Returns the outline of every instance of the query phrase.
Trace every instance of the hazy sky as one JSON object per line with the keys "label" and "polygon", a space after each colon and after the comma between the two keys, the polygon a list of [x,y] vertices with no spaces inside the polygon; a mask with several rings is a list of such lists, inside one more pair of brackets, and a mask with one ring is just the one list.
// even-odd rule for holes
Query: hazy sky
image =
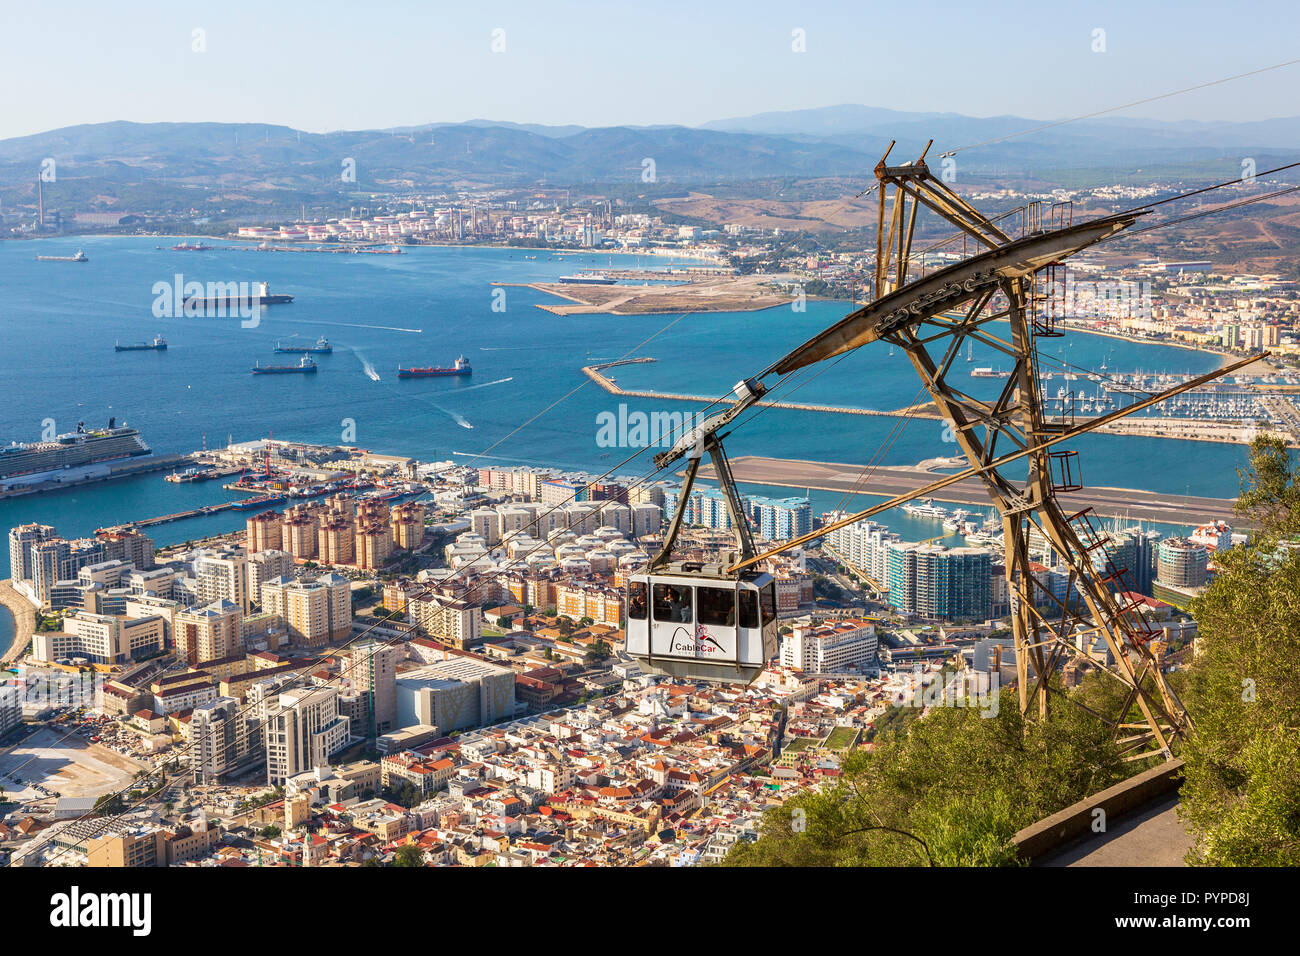
{"label": "hazy sky", "polygon": [[[765,111],[854,103],[908,110],[1052,118],[1075,115],[1299,57],[1295,2],[1017,2],[882,3],[871,0],[590,2],[559,0],[506,3],[387,0],[223,0],[219,2],[66,0],[0,0],[0,138],[105,120],[275,122],[314,132],[484,118],[554,124],[686,124]],[[1257,119],[1298,114],[1299,65],[1136,108],[1127,115],[1171,119]],[[1104,52],[1093,52],[1095,30],[1104,30]],[[795,30],[803,30],[805,52],[794,52]],[[916,10],[911,20],[895,19],[889,10]],[[195,30],[203,30],[204,51],[196,52]]]}

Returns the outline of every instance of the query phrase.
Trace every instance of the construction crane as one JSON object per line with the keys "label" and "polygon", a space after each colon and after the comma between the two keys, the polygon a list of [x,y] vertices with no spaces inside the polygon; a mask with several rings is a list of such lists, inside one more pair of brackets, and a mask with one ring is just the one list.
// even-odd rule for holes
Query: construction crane
{"label": "construction crane", "polygon": [[[1013,237],[929,173],[924,152],[913,162],[889,166],[892,143],[874,170],[878,187],[875,297],[736,388],[734,404],[692,430],[654,460],[661,470],[688,458],[685,483],[662,547],[642,574],[630,576],[627,651],[651,670],[686,678],[752,680],[775,650],[774,585],[757,567],[772,556],[910,500],[928,496],[965,478],[978,478],[1001,515],[1021,711],[1048,715],[1050,694],[1061,692],[1048,680],[1065,656],[1080,656],[1109,672],[1128,688],[1120,714],[1102,717],[1111,724],[1127,760],[1170,754],[1170,742],[1190,728],[1189,716],[1164,676],[1153,646],[1159,638],[1130,597],[1090,508],[1067,515],[1056,502],[1057,492],[1081,490],[1076,451],[1061,448],[1062,443],[1234,371],[1263,357],[1252,356],[1081,424],[1045,415],[1038,370],[1037,339],[1064,334],[1056,327],[1064,306],[1053,295],[1055,272],[1065,259],[1130,227],[1144,211],[1135,210],[1074,224],[1069,204],[1052,205],[1046,222],[1040,202],[1021,208],[1019,236]],[[762,381],[772,375],[785,376],[877,341],[902,350],[950,428],[970,467],[756,554],[722,447],[722,431],[769,390]],[[671,554],[701,459],[709,453],[736,532],[738,551],[718,565],[671,564]],[[955,362],[972,343],[1001,352],[1014,366],[997,397],[989,401],[967,394],[951,375]],[[911,258],[917,215],[922,206],[957,228],[963,254],[957,261],[928,273]],[[1061,600],[1036,576],[1029,550],[1030,532],[1043,536],[1068,570],[1067,594],[1077,589],[1080,602]],[[1114,663],[1100,664],[1083,650],[1088,634],[1102,637]],[[1010,325],[1007,339],[989,329],[993,322]],[[1005,467],[1022,461],[1028,466],[1024,478]]]}

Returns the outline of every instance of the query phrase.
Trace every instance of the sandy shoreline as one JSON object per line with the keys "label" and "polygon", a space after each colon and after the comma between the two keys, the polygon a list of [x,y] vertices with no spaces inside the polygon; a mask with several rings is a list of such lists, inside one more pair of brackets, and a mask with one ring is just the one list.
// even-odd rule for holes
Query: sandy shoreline
{"label": "sandy shoreline", "polygon": [[0,657],[0,663],[8,664],[22,656],[31,640],[34,632],[34,610],[28,601],[12,588],[11,580],[0,581],[0,600],[13,616],[15,623],[15,637],[13,643]]}

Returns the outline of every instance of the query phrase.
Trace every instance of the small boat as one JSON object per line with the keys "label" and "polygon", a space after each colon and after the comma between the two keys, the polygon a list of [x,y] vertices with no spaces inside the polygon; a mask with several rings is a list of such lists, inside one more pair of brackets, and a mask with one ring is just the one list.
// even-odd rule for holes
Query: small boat
{"label": "small boat", "polygon": [[166,340],[161,335],[157,335],[150,343],[143,343],[123,345],[115,343],[115,352],[149,350],[164,351],[168,348]]}

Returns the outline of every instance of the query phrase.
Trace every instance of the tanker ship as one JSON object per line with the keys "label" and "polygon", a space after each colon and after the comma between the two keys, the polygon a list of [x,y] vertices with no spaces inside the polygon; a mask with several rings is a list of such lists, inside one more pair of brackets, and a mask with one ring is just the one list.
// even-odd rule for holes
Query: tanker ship
{"label": "tanker ship", "polygon": [[397,378],[403,378],[459,376],[468,376],[472,374],[471,364],[462,355],[457,359],[452,367],[419,367],[403,368],[399,366],[397,370]]}

